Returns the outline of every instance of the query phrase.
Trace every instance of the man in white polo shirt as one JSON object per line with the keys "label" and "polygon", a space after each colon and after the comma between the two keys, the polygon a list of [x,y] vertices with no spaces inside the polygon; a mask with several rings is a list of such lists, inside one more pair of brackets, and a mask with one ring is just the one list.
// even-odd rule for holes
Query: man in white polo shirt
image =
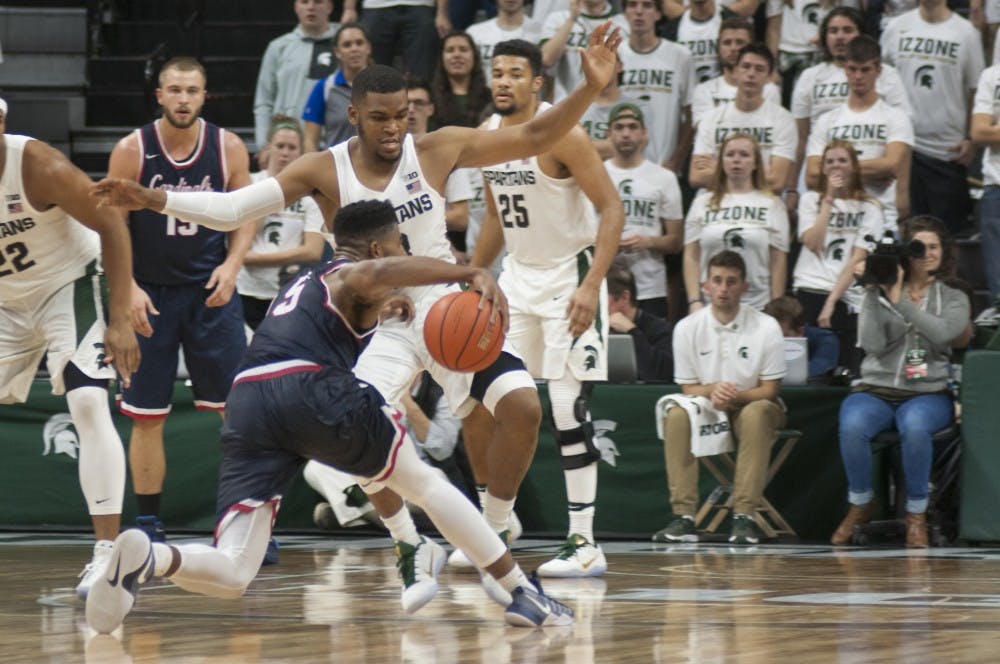
{"label": "man in white polo shirt", "polygon": [[[746,267],[740,254],[726,249],[709,259],[707,279],[703,286],[712,304],[678,322],[674,335],[675,382],[681,386],[684,395],[708,397],[715,409],[726,411],[738,446],[734,484],[733,524],[729,542],[735,544],[756,544],[761,537],[753,517],[762,496],[771,448],[786,418],[778,400],[781,377],[785,376],[784,344],[780,326],[775,319],[739,302],[747,288]],[[691,449],[691,421],[685,409],[675,406],[665,416],[664,441],[671,508],[675,517],[666,527],[652,536],[659,542],[696,542],[698,537],[693,518],[697,510],[699,467]]]}

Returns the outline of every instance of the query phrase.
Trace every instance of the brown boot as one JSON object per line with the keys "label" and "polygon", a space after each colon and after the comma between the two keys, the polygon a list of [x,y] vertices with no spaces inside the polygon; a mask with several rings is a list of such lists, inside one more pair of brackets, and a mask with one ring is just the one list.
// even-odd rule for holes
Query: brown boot
{"label": "brown boot", "polygon": [[905,516],[906,540],[906,547],[911,548],[928,548],[928,534],[925,513],[911,513],[907,512]]}
{"label": "brown boot", "polygon": [[871,519],[874,505],[870,502],[862,506],[850,505],[848,513],[835,531],[831,538],[832,544],[839,546],[850,544],[853,534],[854,525],[868,523]]}

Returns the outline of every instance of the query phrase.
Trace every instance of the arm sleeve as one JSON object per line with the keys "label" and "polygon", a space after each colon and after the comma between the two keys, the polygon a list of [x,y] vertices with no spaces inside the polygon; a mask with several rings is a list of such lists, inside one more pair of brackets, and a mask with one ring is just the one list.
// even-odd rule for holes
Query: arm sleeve
{"label": "arm sleeve", "polygon": [[162,213],[220,231],[229,231],[239,227],[246,223],[281,211],[285,207],[283,190],[275,178],[268,178],[257,183],[229,192],[167,192],[167,198]]}

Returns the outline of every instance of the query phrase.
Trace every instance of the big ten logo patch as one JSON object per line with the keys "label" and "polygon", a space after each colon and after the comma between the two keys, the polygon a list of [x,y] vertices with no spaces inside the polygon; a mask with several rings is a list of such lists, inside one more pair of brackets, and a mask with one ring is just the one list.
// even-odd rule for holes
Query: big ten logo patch
{"label": "big ten logo patch", "polygon": [[42,434],[43,442],[43,456],[53,456],[64,455],[76,461],[79,455],[79,439],[71,418],[68,413],[58,413],[51,416],[44,425]]}

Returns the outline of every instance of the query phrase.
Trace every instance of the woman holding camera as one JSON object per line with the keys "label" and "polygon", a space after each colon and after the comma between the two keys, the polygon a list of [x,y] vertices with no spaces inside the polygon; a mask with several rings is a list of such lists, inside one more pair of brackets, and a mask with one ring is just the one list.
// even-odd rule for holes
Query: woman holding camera
{"label": "woman holding camera", "polygon": [[[872,470],[870,441],[877,433],[895,428],[900,434],[902,462],[906,485],[906,546],[927,547],[926,511],[928,500],[933,434],[953,422],[954,408],[948,386],[950,350],[953,342],[968,326],[971,305],[966,294],[943,283],[940,277],[949,273],[951,261],[947,231],[940,219],[924,216],[910,219],[901,226],[903,245],[911,247],[908,258],[901,258],[895,283],[879,286],[867,285],[861,308],[858,331],[859,344],[867,354],[861,365],[861,382],[841,405],[839,420],[840,449],[848,480],[849,512],[830,539],[834,545],[849,543],[854,525],[869,521],[873,510]],[[923,243],[923,255],[911,241]]]}
{"label": "woman holding camera", "polygon": [[856,152],[850,142],[835,139],[827,145],[821,158],[819,190],[804,193],[799,203],[799,234],[803,247],[797,259],[793,275],[795,295],[802,306],[806,325],[833,329],[840,342],[840,364],[849,367],[853,375],[857,375],[861,358],[856,348],[857,316],[863,293],[859,287],[852,287],[855,266],[863,261],[869,252],[866,237],[882,238],[884,221],[881,205],[865,191]]}
{"label": "woman holding camera", "polygon": [[683,263],[683,272],[690,313],[702,308],[701,284],[705,281],[708,261],[716,254],[727,249],[739,252],[745,263],[749,288],[742,298],[743,303],[760,310],[771,300],[784,294],[786,288],[789,224],[785,204],[771,193],[766,181],[765,167],[759,146],[751,134],[737,133],[727,137],[720,146],[716,168],[710,188],[694,199],[685,221]]}

